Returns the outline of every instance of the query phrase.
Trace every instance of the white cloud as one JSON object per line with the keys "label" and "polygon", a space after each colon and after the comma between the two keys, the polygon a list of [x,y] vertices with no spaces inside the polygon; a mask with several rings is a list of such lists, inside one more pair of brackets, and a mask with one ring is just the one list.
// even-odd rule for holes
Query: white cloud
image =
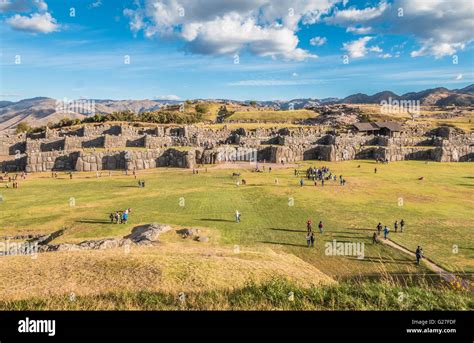
{"label": "white cloud", "polygon": [[[325,22],[347,27],[347,32],[355,32],[354,23],[363,23],[365,27],[372,27],[371,33],[406,35],[413,36],[421,46],[412,52],[410,56],[415,57],[429,55],[439,58],[454,54],[458,51],[463,49],[474,40],[474,31],[473,6],[472,1],[460,0],[451,0],[447,1],[437,0],[425,0],[421,1],[405,0],[393,0],[392,4],[382,0],[377,5],[363,9],[350,8],[336,11],[329,17],[325,18]],[[399,9],[403,9],[403,15],[399,15]]]}
{"label": "white cloud", "polygon": [[36,13],[29,16],[24,16],[17,14],[7,19],[6,22],[8,24],[15,30],[25,31],[35,33],[50,33],[59,30],[60,26],[52,16],[47,12],[42,14]]}
{"label": "white cloud", "polygon": [[358,34],[362,34],[361,35],[370,33],[372,30],[372,28],[370,27],[360,27],[350,26],[346,29],[346,33],[347,32]]}
{"label": "white cloud", "polygon": [[310,45],[315,46],[321,46],[327,43],[327,39],[328,38],[324,37],[317,36],[310,39]]}
{"label": "white cloud", "polygon": [[373,37],[367,36],[366,36],[350,42],[343,43],[343,50],[347,51],[347,52],[351,58],[357,58],[364,57],[369,51],[373,51],[380,52],[378,47],[377,46],[371,47],[367,47],[367,43],[372,40]]}
{"label": "white cloud", "polygon": [[371,52],[381,53],[383,50],[378,46],[371,46],[373,47],[369,47],[368,50]]}
{"label": "white cloud", "polygon": [[47,11],[48,7],[45,1],[41,0],[0,0],[0,13],[5,12],[28,12],[32,11],[36,9],[40,11]]}
{"label": "white cloud", "polygon": [[391,58],[393,56],[389,53],[384,53],[386,54],[381,54],[377,57],[379,57],[383,59]]}
{"label": "white cloud", "polygon": [[180,97],[176,95],[171,94],[169,95],[160,95],[155,97],[154,99],[157,100],[165,100],[176,101],[180,100]]}
{"label": "white cloud", "polygon": [[98,8],[102,6],[102,1],[100,0],[98,0],[90,4],[90,8]]}
{"label": "white cloud", "polygon": [[263,0],[252,0],[232,1],[210,0],[201,1],[189,0],[139,0],[135,9],[125,9],[124,14],[130,18],[130,26],[133,32],[143,31],[146,37],[177,37],[185,42],[185,49],[193,53],[214,55],[233,54],[241,52],[245,50],[257,55],[298,61],[318,57],[303,49],[298,48],[299,40],[296,33],[300,24],[309,25],[319,20],[323,14],[327,14],[338,0],[283,0],[279,1]]}
{"label": "white cloud", "polygon": [[463,78],[463,74],[458,74],[455,78],[455,80],[461,80]]}
{"label": "white cloud", "polygon": [[333,16],[326,19],[327,22],[337,24],[342,24],[350,22],[356,22],[358,23],[368,21],[380,17],[389,7],[386,1],[381,1],[378,6],[372,7],[368,7],[363,9],[359,9],[352,7],[347,9],[341,10],[335,10]]}

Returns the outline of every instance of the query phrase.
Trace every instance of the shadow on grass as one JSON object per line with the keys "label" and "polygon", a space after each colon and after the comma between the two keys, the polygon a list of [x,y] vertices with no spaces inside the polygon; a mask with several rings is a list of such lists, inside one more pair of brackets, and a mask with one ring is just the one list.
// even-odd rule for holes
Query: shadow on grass
{"label": "shadow on grass", "polygon": [[351,236],[343,235],[331,234],[330,237],[333,238],[337,239],[340,238],[348,238],[357,240],[370,239],[373,237],[367,235],[365,236]]}
{"label": "shadow on grass", "polygon": [[301,233],[305,233],[308,231],[306,230],[294,230],[288,229],[272,228],[267,228],[270,230],[276,231],[291,232]]}
{"label": "shadow on grass", "polygon": [[219,222],[237,222],[234,220],[220,219],[204,218],[199,219],[202,221]]}
{"label": "shadow on grass", "polygon": [[415,264],[415,261],[403,259],[391,259],[376,257],[365,256],[362,260],[356,257],[346,257],[347,259],[360,261],[363,262],[377,262],[386,263],[405,264]]}
{"label": "shadow on grass", "polygon": [[110,220],[92,219],[84,219],[82,220],[78,220],[75,222],[82,223],[87,223],[104,224],[108,224],[108,223],[112,224]]}
{"label": "shadow on grass", "polygon": [[269,244],[278,245],[292,246],[297,247],[305,247],[306,249],[307,245],[305,244],[297,244],[281,242],[263,241],[259,241],[259,243]]}

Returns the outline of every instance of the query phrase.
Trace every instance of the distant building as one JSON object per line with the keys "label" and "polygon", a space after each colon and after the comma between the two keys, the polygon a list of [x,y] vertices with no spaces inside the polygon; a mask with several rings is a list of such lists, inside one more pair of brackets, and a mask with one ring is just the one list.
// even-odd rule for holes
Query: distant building
{"label": "distant building", "polygon": [[402,131],[402,127],[399,123],[395,122],[369,122],[367,123],[357,123],[353,124],[354,128],[359,132],[368,134],[369,135],[382,135],[392,137]]}

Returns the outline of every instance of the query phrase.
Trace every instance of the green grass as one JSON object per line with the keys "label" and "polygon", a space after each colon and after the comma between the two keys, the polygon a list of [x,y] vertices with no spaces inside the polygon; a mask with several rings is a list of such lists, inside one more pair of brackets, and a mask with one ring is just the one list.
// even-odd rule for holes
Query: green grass
{"label": "green grass", "polygon": [[123,292],[109,293],[92,296],[79,296],[71,298],[67,295],[11,301],[0,301],[0,310],[50,310],[54,309],[69,310],[95,310],[99,309],[116,310],[296,310],[473,310],[473,297],[467,292],[416,286],[401,287],[385,282],[372,283],[368,282],[360,283],[349,283],[327,286],[303,288],[283,279],[275,279],[260,285],[251,283],[242,288],[231,290],[220,290],[192,293],[188,293],[180,297],[176,294],[160,292]]}
{"label": "green grass", "polygon": [[[133,226],[144,223],[158,222],[187,227],[194,226],[217,230],[221,245],[261,246],[293,254],[312,264],[328,275],[341,279],[388,274],[416,273],[417,269],[409,257],[389,247],[371,244],[371,235],[379,221],[392,227],[394,221],[403,218],[406,222],[406,233],[390,233],[390,239],[412,250],[421,244],[427,257],[451,271],[473,272],[474,242],[472,234],[472,215],[474,207],[472,163],[449,163],[401,162],[380,165],[367,161],[351,161],[338,163],[322,162],[338,174],[343,174],[348,183],[343,188],[336,182],[327,182],[324,188],[307,183],[301,188],[291,169],[275,170],[271,173],[254,173],[239,169],[248,185],[237,187],[231,175],[234,170],[211,170],[194,175],[189,170],[169,169],[150,170],[139,173],[138,178],[146,180],[146,189],[138,188],[136,180],[117,171],[112,172],[112,177],[95,178],[95,173],[76,173],[72,181],[64,172],[58,179],[51,179],[50,174],[30,175],[28,180],[20,182],[20,189],[0,189],[3,200],[0,204],[0,235],[23,233],[50,232],[66,226],[69,231],[57,241],[68,242],[115,236],[119,237],[128,234]],[[365,242],[365,260],[350,257],[325,255],[324,244],[335,239],[339,241]],[[305,248],[305,222],[309,218],[316,222],[323,219],[326,229],[325,235],[317,234],[316,249]],[[132,207],[132,214],[128,225],[115,225],[108,223],[109,212]],[[234,212],[238,209],[242,214],[242,223],[234,223]],[[70,198],[75,198],[75,206],[70,206]],[[372,171],[376,165],[378,169],[377,175]],[[275,185],[274,178],[279,178],[279,184]],[[301,168],[311,165],[306,161]],[[180,200],[184,200],[185,206],[180,206]]]}

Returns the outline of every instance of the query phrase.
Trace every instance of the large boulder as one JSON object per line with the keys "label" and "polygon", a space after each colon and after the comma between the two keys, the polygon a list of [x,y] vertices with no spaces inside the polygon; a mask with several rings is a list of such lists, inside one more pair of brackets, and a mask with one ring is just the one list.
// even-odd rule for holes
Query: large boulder
{"label": "large boulder", "polygon": [[138,243],[144,241],[156,241],[160,234],[164,233],[171,230],[171,228],[169,225],[153,223],[154,224],[150,224],[138,226],[133,229],[131,234],[125,237],[131,240],[135,243]]}

